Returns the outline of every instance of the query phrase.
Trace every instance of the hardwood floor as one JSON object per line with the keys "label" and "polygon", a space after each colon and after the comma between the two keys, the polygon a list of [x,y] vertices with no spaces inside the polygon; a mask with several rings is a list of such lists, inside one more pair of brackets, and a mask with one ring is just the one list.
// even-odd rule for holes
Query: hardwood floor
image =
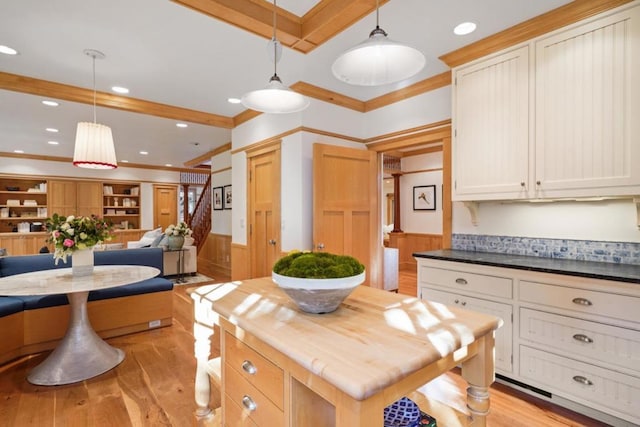
{"label": "hardwood floor", "polygon": [[[111,339],[109,343],[125,351],[125,360],[116,368],[96,378],[75,384],[55,387],[34,386],[25,381],[26,373],[45,358],[46,353],[20,359],[0,367],[0,427],[36,426],[40,427],[79,426],[119,427],[132,426],[194,426],[194,412],[193,389],[195,366],[193,347],[191,301],[186,292],[186,286],[176,286],[174,293],[174,321],[173,326]],[[488,425],[493,427],[536,426],[599,426],[603,424],[503,386],[496,383],[491,390],[491,412],[488,418]],[[452,372],[430,383],[425,387],[430,396],[462,409],[464,405],[465,387],[459,375]],[[416,282],[415,272],[401,272],[399,293],[415,296]],[[438,426],[456,426],[455,422],[440,418]],[[212,405],[219,405],[220,398],[218,389],[213,392]]]}

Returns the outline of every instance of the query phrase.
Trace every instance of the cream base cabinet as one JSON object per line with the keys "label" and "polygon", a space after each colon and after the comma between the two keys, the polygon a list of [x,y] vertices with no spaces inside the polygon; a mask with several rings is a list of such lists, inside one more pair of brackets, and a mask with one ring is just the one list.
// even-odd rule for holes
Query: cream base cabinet
{"label": "cream base cabinet", "polygon": [[453,200],[469,200],[527,198],[529,134],[528,122],[529,110],[529,49],[525,46],[458,68],[454,71],[453,100]]}
{"label": "cream base cabinet", "polygon": [[640,193],[640,145],[637,140],[640,133],[640,30],[640,5],[557,33],[535,42],[535,136],[535,197],[611,196],[620,195],[634,195]]}
{"label": "cream base cabinet", "polygon": [[496,372],[503,375],[505,380],[510,379],[550,394],[551,398],[529,391],[535,396],[547,399],[615,426],[640,425],[640,294],[640,284],[615,281],[426,258],[416,258],[418,262],[418,288],[422,299],[492,314],[503,319],[504,325],[496,331]]}

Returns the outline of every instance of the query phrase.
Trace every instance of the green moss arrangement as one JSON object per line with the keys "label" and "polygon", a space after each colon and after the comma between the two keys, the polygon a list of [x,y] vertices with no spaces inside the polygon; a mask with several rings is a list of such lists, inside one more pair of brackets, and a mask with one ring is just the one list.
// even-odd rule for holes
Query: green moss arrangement
{"label": "green moss arrangement", "polygon": [[291,253],[277,261],[273,268],[274,272],[280,275],[292,277],[319,279],[326,279],[348,277],[357,275],[363,273],[366,267],[353,257],[344,255],[338,255],[322,252],[300,252],[296,251]]}

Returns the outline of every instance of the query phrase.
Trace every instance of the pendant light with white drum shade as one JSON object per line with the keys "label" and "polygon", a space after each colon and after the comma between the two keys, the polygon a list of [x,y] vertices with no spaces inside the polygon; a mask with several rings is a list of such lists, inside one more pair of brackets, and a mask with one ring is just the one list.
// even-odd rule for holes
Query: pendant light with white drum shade
{"label": "pendant light with white drum shade", "polygon": [[84,54],[91,57],[93,61],[93,108],[94,118],[93,122],[78,122],[77,127],[73,161],[73,165],[78,167],[96,169],[113,169],[117,168],[117,162],[111,128],[96,122],[96,95],[95,72],[95,59],[102,59],[106,56],[97,50],[87,49]]}

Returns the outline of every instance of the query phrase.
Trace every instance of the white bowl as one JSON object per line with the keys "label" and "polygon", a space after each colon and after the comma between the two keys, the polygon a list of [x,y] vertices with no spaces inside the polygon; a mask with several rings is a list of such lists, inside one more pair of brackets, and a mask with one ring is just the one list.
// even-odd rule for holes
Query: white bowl
{"label": "white bowl", "polygon": [[310,313],[328,313],[336,310],[345,298],[358,286],[364,282],[366,276],[364,271],[359,275],[341,278],[325,279],[314,279],[300,278],[285,276],[272,272],[272,279],[296,304],[301,310]]}

